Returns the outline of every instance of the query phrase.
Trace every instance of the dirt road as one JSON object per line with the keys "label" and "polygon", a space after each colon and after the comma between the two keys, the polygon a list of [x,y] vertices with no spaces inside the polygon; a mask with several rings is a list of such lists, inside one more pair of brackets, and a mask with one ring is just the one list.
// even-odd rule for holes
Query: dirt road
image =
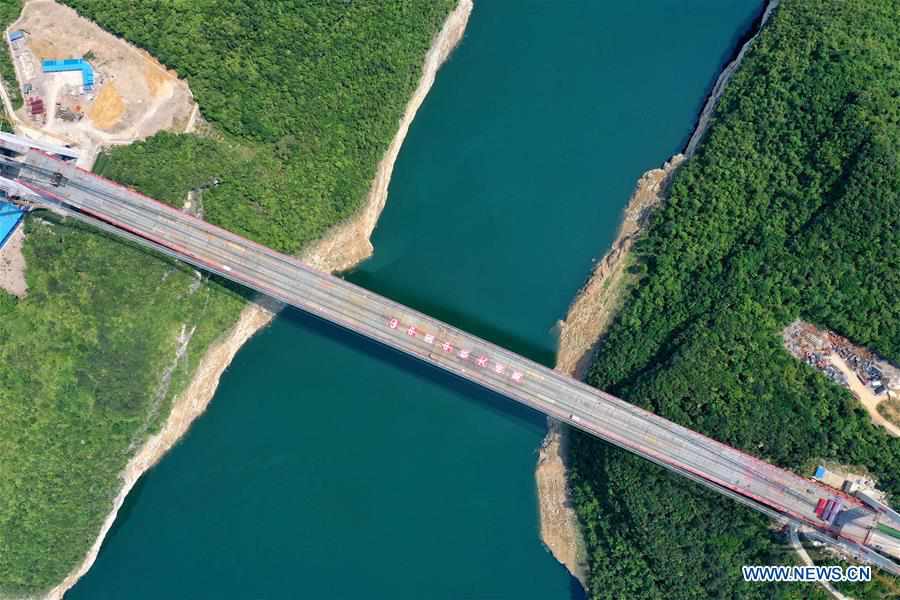
{"label": "dirt road", "polygon": [[829,358],[830,362],[847,377],[848,386],[853,394],[860,402],[869,414],[875,424],[883,426],[893,436],[900,437],[900,428],[888,421],[878,412],[877,408],[882,399],[877,398],[872,390],[861,382],[856,374],[838,354],[834,353]]}

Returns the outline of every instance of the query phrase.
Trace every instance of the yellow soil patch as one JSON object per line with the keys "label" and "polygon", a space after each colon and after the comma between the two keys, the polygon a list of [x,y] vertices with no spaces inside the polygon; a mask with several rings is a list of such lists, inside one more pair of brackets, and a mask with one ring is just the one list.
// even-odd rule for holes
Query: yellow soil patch
{"label": "yellow soil patch", "polygon": [[28,42],[28,46],[39,61],[46,60],[56,60],[72,57],[67,55],[64,49],[58,46],[54,42],[40,38],[31,37]]}
{"label": "yellow soil patch", "polygon": [[121,96],[113,83],[109,82],[102,87],[89,112],[88,116],[96,127],[102,129],[108,129],[118,124],[125,111],[125,105]]}
{"label": "yellow soil patch", "polygon": [[148,61],[145,67],[144,74],[151,95],[155,97],[159,94],[161,89],[169,82],[174,79],[173,75],[149,61]]}

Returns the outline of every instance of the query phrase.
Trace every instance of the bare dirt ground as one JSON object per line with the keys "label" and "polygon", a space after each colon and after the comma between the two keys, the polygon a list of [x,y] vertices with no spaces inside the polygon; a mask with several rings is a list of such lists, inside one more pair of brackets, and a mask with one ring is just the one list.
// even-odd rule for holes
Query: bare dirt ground
{"label": "bare dirt ground", "polygon": [[[73,144],[81,151],[78,166],[90,169],[102,146],[124,144],[147,137],[163,129],[180,130],[197,118],[197,106],[187,85],[149,55],[106,32],[74,11],[51,0],[28,0],[20,17],[9,30],[21,29],[27,32],[26,43],[12,52],[20,84],[31,83],[35,93],[43,97],[49,113],[45,124],[37,123],[28,118],[25,107],[14,113],[5,89],[2,94],[5,108],[18,133],[53,143]],[[71,98],[61,98],[65,93],[79,87],[82,82],[81,74],[76,72],[43,76],[40,67],[40,60],[80,57],[90,52],[95,57],[91,59],[97,82],[92,99],[86,94]],[[24,274],[25,262],[21,250],[24,237],[21,226],[0,253],[0,287],[20,296],[27,292]],[[82,104],[86,117],[77,123],[67,123],[56,117],[55,106],[58,99]]]}
{"label": "bare dirt ground", "polygon": [[88,112],[88,116],[94,125],[102,129],[110,129],[120,122],[125,112],[125,103],[114,82],[107,82],[101,89]]}
{"label": "bare dirt ground", "polygon": [[896,395],[892,394],[888,399],[883,400],[878,404],[877,409],[878,413],[884,417],[889,422],[896,426],[900,426],[900,395]]}
{"label": "bare dirt ground", "polygon": [[[34,94],[44,96],[48,112],[47,124],[42,128],[48,133],[84,149],[86,155],[94,155],[98,146],[129,143],[165,129],[182,131],[196,105],[187,85],[148,54],[105,31],[92,22],[77,15],[75,11],[52,0],[31,0],[26,3],[21,16],[10,28],[27,31],[25,46],[15,60],[21,83],[32,83]],[[88,56],[95,73],[95,88],[90,92],[79,93],[80,74],[42,74],[39,62],[44,59],[74,58]],[[62,102],[68,107],[76,106],[86,116],[78,122],[64,122],[56,113],[56,102]],[[30,79],[22,66],[29,63],[36,66]],[[30,121],[23,108],[18,116],[24,122]]]}
{"label": "bare dirt ground", "polygon": [[900,436],[900,369],[872,351],[854,344],[849,340],[832,331],[820,329],[808,322],[797,320],[787,326],[782,333],[785,347],[793,356],[815,368],[837,384],[848,388],[869,414],[874,424],[883,426],[891,435]]}
{"label": "bare dirt ground", "polygon": [[857,375],[837,353],[829,355],[828,360],[847,377],[847,384],[853,394],[857,398],[868,413],[874,423],[883,427],[892,435],[900,438],[900,428],[885,418],[878,410],[880,403],[887,399],[887,395],[876,396],[872,389],[861,382]]}
{"label": "bare dirt ground", "polygon": [[535,475],[538,494],[541,538],[554,557],[587,589],[587,578],[588,572],[587,555],[580,528],[568,488],[568,479],[566,474],[568,450],[568,437],[564,430],[566,426],[552,418],[548,418],[548,433],[541,446]]}
{"label": "bare dirt ground", "polygon": [[23,228],[19,226],[0,251],[0,288],[20,298],[25,296],[27,292],[27,286],[24,274],[25,261],[22,249],[24,238]]}

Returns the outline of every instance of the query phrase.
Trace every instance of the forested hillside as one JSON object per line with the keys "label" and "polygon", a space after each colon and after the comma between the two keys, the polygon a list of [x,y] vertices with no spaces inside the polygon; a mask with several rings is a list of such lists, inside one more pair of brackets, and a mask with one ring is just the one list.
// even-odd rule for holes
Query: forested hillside
{"label": "forested hillside", "polygon": [[[87,17],[145,47],[189,79],[205,116],[214,123],[209,138],[163,133],[140,144],[117,148],[97,162],[98,171],[179,206],[189,190],[202,189],[205,217],[283,250],[294,251],[355,210],[364,197],[378,161],[394,135],[404,107],[418,79],[426,51],[453,3],[448,0],[418,0],[399,3],[222,1],[180,2],[69,1]],[[0,597],[33,594],[56,584],[82,560],[96,536],[120,486],[119,473],[149,433],[157,430],[210,344],[234,323],[246,293],[75,224],[29,217],[25,247],[29,294],[20,301],[0,291]],[[18,1],[0,0],[1,17],[15,19]]]}
{"label": "forested hillside", "polygon": [[[218,170],[224,182],[204,199],[207,219],[284,251],[295,252],[335,222],[347,217],[358,207],[374,175],[375,168],[397,128],[400,115],[420,75],[422,62],[432,39],[454,4],[451,0],[388,2],[281,2],[201,0],[188,3],[136,2],[129,0],[63,0],[67,4],[105,28],[146,49],[189,82],[205,116],[226,136],[225,144],[240,144],[244,158],[236,172],[223,163]],[[192,140],[169,139],[165,150],[179,158],[191,152]],[[141,171],[156,169],[166,155],[160,155],[143,164]]]}
{"label": "forested hillside", "polygon": [[[804,474],[820,459],[866,466],[896,498],[900,492],[900,441],[875,428],[849,393],[789,356],[782,346],[781,329],[798,316],[837,331],[895,360],[900,359],[900,17],[895,0],[785,0],[752,48],[722,98],[714,122],[697,155],[677,173],[667,201],[636,249],[643,276],[615,321],[589,375],[590,383],[734,446]],[[588,533],[592,594],[598,598],[806,597],[818,591],[806,585],[769,587],[741,582],[740,565],[789,562],[782,538],[768,531],[765,519],[610,446],[583,435],[575,435],[572,478],[578,511]],[[855,589],[856,597],[878,597],[876,588]]]}

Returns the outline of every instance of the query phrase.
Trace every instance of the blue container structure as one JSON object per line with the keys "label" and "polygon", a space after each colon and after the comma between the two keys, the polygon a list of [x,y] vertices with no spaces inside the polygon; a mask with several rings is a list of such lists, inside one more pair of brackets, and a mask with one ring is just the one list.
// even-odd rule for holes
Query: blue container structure
{"label": "blue container structure", "polygon": [[824,478],[826,473],[826,470],[824,466],[818,466],[815,472],[814,476],[815,478],[820,480]]}
{"label": "blue container structure", "polygon": [[13,31],[8,34],[8,38],[10,42],[14,42],[24,37],[24,32],[20,30],[16,30],[18,31]]}
{"label": "blue container structure", "polygon": [[16,205],[0,200],[0,248],[3,247],[23,218],[25,213]]}
{"label": "blue container structure", "polygon": [[83,59],[66,59],[64,60],[46,60],[42,61],[42,69],[44,73],[49,73],[75,71],[81,71],[83,79],[83,86],[86,92],[92,89],[94,81],[94,74],[93,69],[89,63]]}

